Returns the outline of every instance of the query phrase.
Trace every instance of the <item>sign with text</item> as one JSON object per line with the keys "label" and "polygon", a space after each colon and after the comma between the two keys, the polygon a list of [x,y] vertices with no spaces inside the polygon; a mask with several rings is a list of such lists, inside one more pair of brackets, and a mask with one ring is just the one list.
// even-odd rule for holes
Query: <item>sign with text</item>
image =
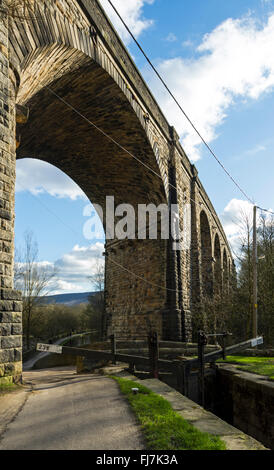
{"label": "sign with text", "polygon": [[259,337],[254,339],[251,341],[251,346],[254,347],[258,345],[263,344],[263,337]]}
{"label": "sign with text", "polygon": [[38,343],[36,349],[38,351],[49,352],[58,354],[62,354],[62,346],[50,344],[44,344]]}

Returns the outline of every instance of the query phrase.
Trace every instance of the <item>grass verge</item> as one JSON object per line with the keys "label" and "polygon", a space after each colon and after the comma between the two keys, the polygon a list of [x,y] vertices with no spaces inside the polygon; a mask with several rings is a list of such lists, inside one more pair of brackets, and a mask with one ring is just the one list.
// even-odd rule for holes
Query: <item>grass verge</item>
{"label": "grass verge", "polygon": [[[127,398],[137,418],[141,425],[147,444],[147,450],[226,450],[225,443],[218,437],[200,431],[186,421],[177,413],[172,408],[169,402],[160,396],[152,392],[145,387],[133,381],[112,376],[118,383],[122,392]],[[139,388],[138,394],[132,394],[132,388]]]}
{"label": "grass verge", "polygon": [[19,390],[22,386],[18,384],[10,383],[6,383],[8,384],[0,384],[0,396],[1,396],[5,394]]}
{"label": "grass verge", "polygon": [[265,376],[270,380],[274,381],[274,358],[264,357],[255,357],[233,356],[227,356],[226,360],[220,360],[217,362],[224,363],[228,363],[237,365],[239,370],[241,370],[260,375]]}

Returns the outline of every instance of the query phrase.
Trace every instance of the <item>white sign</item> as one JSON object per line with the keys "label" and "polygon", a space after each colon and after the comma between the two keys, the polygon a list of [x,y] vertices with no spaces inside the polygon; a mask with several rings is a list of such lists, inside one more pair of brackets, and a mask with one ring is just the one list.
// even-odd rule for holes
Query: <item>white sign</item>
{"label": "white sign", "polygon": [[62,354],[62,346],[49,344],[44,344],[38,343],[36,349],[38,351],[49,352],[53,353]]}
{"label": "white sign", "polygon": [[263,344],[263,337],[258,337],[258,338],[251,340],[251,346],[254,347],[258,345]]}

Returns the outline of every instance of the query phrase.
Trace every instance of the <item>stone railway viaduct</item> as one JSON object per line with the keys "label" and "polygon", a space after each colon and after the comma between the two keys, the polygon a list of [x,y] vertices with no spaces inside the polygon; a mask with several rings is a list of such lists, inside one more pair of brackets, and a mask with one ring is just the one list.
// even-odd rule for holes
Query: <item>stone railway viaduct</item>
{"label": "stone railway viaduct", "polygon": [[[158,331],[161,338],[182,341],[192,341],[194,318],[202,309],[205,300],[228,292],[233,271],[233,260],[224,231],[212,205],[199,179],[197,170],[190,162],[181,146],[175,129],[170,126],[105,13],[97,0],[26,0],[13,9],[9,0],[0,0],[0,222],[0,378],[20,377],[22,365],[22,348],[21,294],[13,289],[14,235],[14,203],[16,158],[37,158],[53,164],[72,178],[82,189],[91,201],[104,207],[106,196],[115,196],[115,204],[128,203],[135,207],[139,204],[178,204],[180,209],[180,226],[184,224],[184,209],[188,203],[191,208],[191,244],[188,250],[174,251],[170,240],[108,240],[106,246],[105,303],[107,332],[115,331],[118,337],[143,338],[150,327]],[[149,170],[112,142],[74,111],[73,107],[153,170]],[[28,3],[36,5],[33,10]]]}

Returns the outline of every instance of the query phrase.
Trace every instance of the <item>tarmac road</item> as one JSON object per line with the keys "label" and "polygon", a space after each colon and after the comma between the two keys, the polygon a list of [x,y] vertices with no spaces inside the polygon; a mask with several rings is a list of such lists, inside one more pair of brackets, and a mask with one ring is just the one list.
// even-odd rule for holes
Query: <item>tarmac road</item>
{"label": "tarmac road", "polygon": [[[24,381],[31,385],[32,391],[28,391],[28,397],[19,411],[14,410],[15,415],[0,438],[0,450],[144,450],[144,443],[139,426],[128,404],[122,395],[116,382],[103,376],[95,375],[77,375],[74,368],[63,368],[24,372]],[[1,402],[0,404],[0,418],[1,416]]]}
{"label": "tarmac road", "polygon": [[[47,356],[51,354],[52,353],[44,352],[37,352],[32,358],[28,360],[23,363],[23,369],[24,371],[31,370],[35,363],[42,358]],[[66,340],[69,339],[79,336],[79,334],[77,334],[63,338],[60,339],[54,342],[53,344],[58,345],[62,343]]]}

